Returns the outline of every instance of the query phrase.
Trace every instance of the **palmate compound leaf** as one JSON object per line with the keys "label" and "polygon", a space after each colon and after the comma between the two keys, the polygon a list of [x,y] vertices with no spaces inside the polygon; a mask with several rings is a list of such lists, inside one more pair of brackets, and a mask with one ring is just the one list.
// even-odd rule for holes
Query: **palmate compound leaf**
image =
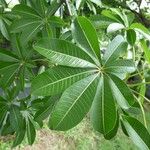
{"label": "palmate compound leaf", "polygon": [[140,122],[136,119],[132,117],[128,116],[122,116],[122,122],[129,136],[135,144],[136,145],[142,150],[149,150],[150,148],[150,134],[141,122]]}
{"label": "palmate compound leaf", "polygon": [[[11,85],[14,81],[22,81],[22,83],[21,87],[24,88],[24,84],[23,84],[25,77],[26,73],[30,68],[34,67],[34,62],[32,61],[33,57],[33,54],[31,48],[29,54],[29,47],[27,50],[27,48],[22,46],[18,38],[15,38],[18,36],[13,36],[13,42],[11,39],[11,45],[13,50],[0,49],[0,84],[1,88],[5,89],[6,88]],[[17,87],[19,87],[18,85]]]}
{"label": "palmate compound leaf", "polygon": [[[47,40],[43,39],[34,45],[34,49],[44,56],[58,64],[64,66],[70,66],[68,67],[52,68],[52,70],[49,70],[38,76],[32,83],[32,88],[33,94],[38,95],[54,95],[58,93],[63,93],[60,99],[56,104],[52,111],[49,122],[49,128],[56,130],[67,130],[73,127],[78,124],[89,111],[92,106],[93,115],[91,115],[94,123],[95,129],[104,134],[104,138],[108,139],[112,138],[117,132],[119,119],[118,114],[116,107],[117,103],[124,109],[130,108],[134,103],[134,98],[131,92],[127,86],[122,80],[117,77],[115,73],[123,70],[124,69],[128,72],[132,71],[133,67],[132,61],[118,59],[124,52],[127,48],[127,44],[122,36],[117,36],[109,45],[103,59],[104,66],[88,66],[95,63],[96,63],[91,55],[84,50],[68,42],[62,40],[52,39]],[[83,65],[79,63],[78,64],[74,63],[74,59],[80,59],[83,61],[87,62]],[[105,68],[113,67],[112,71],[105,69]],[[82,74],[81,78],[77,77],[78,74]],[[55,51],[55,56],[50,54]],[[76,76],[72,81],[72,76]],[[65,57],[70,58],[66,61]],[[117,61],[120,65],[114,63]],[[85,71],[89,70],[89,74]],[[119,67],[115,67],[116,64]],[[41,84],[43,79],[43,85]],[[93,106],[92,104],[93,100],[94,100]],[[113,113],[109,113],[110,110]],[[94,58],[98,60],[99,62],[98,58]],[[67,61],[72,60],[69,62]]]}
{"label": "palmate compound leaf", "polygon": [[99,74],[99,73],[92,75],[85,78],[75,83],[67,89],[66,90],[62,95],[59,101],[56,105],[54,110],[51,115],[51,117],[49,121],[49,125],[51,129],[60,130],[67,130],[73,127],[79,123],[84,117],[88,112],[91,106],[93,99],[93,98],[95,95],[97,85],[97,81]]}
{"label": "palmate compound leaf", "polygon": [[[12,10],[13,13],[20,16],[20,18],[16,20],[14,20],[11,26],[11,32],[14,33],[22,32],[21,36],[21,40],[25,43],[32,39],[36,36],[38,32],[44,31],[45,28],[47,28],[46,31],[50,36],[49,31],[50,30],[52,30],[52,26],[55,27],[61,27],[64,25],[64,21],[60,18],[55,16],[49,16],[51,15],[47,14],[48,8],[45,7],[43,1],[39,0],[33,4],[34,6],[35,7],[30,7],[26,5],[20,4],[15,6]],[[39,9],[40,11],[42,13],[39,13]],[[58,9],[58,8],[59,7],[55,8]],[[32,1],[31,3],[33,3]],[[55,9],[54,11],[56,11]],[[51,35],[52,37],[52,34]]]}

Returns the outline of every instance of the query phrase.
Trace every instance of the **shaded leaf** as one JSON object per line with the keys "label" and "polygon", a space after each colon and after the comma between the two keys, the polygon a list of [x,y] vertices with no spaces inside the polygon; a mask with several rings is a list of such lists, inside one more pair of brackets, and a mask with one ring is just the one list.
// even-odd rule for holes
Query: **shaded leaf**
{"label": "shaded leaf", "polygon": [[146,60],[150,63],[150,47],[149,49],[145,40],[141,40],[141,46],[144,52]]}
{"label": "shaded leaf", "polygon": [[0,19],[0,30],[3,36],[8,40],[10,39],[9,31],[7,25],[3,20],[4,19]]}
{"label": "shaded leaf", "polygon": [[29,18],[41,18],[37,12],[32,8],[26,5],[21,4],[17,4],[19,5],[16,5],[13,7],[12,12],[18,15],[20,15],[20,16],[28,19]]}
{"label": "shaded leaf", "polygon": [[17,132],[16,133],[15,139],[13,143],[13,147],[16,147],[17,145],[21,144],[22,140],[23,141],[25,134],[25,130],[21,130]]}
{"label": "shaded leaf", "polygon": [[23,118],[18,106],[14,105],[12,105],[10,111],[10,122],[13,129],[17,132],[18,132],[23,129]]}
{"label": "shaded leaf", "polygon": [[139,23],[133,23],[130,27],[130,28],[135,30],[142,34],[143,36],[149,40],[150,40],[150,32],[146,27]]}
{"label": "shaded leaf", "polygon": [[128,31],[127,29],[127,39],[128,43],[132,46],[135,44],[136,40],[136,33],[133,29],[129,29]]}
{"label": "shaded leaf", "polygon": [[25,123],[28,124],[26,126],[27,130],[27,134],[28,142],[31,146],[35,140],[36,134],[35,128],[32,122],[28,119],[29,120]]}

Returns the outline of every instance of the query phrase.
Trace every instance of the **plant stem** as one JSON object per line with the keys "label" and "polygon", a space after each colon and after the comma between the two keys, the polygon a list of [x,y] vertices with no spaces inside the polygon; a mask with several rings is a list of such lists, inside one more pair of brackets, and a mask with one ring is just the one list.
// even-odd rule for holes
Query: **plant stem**
{"label": "plant stem", "polygon": [[138,92],[134,90],[131,89],[132,91],[133,92],[138,95],[139,95],[145,99],[149,104],[150,102],[150,100]]}
{"label": "plant stem", "polygon": [[127,85],[131,87],[142,85],[145,84],[150,84],[150,82],[144,82],[142,83],[130,84]]}
{"label": "plant stem", "polygon": [[134,95],[134,96],[137,100],[140,106],[142,113],[144,124],[147,129],[147,125],[145,113],[144,109],[139,99]]}
{"label": "plant stem", "polygon": [[132,47],[133,53],[133,61],[135,62],[136,61],[135,57],[136,57],[135,47],[134,46]]}

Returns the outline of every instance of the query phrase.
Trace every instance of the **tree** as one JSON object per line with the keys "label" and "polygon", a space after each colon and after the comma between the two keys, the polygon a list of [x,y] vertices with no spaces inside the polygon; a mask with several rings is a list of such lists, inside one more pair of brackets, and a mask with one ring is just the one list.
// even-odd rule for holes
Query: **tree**
{"label": "tree", "polygon": [[[149,40],[150,42],[149,20],[147,10],[141,8],[141,2],[136,2],[139,11],[132,9],[130,4],[125,1],[112,1],[102,0],[101,2],[95,0],[73,1],[63,0],[65,1],[20,0],[20,4],[16,5],[8,12],[6,8],[9,7],[7,3],[1,0],[0,28],[2,45],[7,44],[0,47],[0,87],[1,91],[0,102],[0,135],[15,134],[14,147],[20,144],[26,135],[29,144],[33,144],[36,134],[36,128],[37,124],[42,128],[44,119],[50,118],[48,125],[50,129],[63,131],[71,129],[79,123],[88,113],[94,129],[104,135],[105,139],[110,139],[116,136],[118,128],[121,126],[124,133],[131,138],[136,145],[142,149],[150,149],[150,134],[147,129],[147,123],[145,115],[144,105],[145,101],[149,102],[149,98],[145,97],[146,89],[146,85],[150,83],[150,76],[149,71],[150,61]],[[137,118],[140,113],[143,117],[143,123]],[[132,57],[128,57],[130,53]],[[137,82],[134,78],[138,78]]]}

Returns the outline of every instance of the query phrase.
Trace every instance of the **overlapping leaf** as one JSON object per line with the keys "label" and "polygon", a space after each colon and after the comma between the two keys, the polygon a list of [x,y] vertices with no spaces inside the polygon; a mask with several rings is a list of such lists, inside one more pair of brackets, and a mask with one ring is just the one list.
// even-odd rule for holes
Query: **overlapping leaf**
{"label": "overlapping leaf", "polygon": [[85,52],[80,48],[76,46],[70,42],[64,41],[65,40],[52,39],[46,38],[41,40],[34,45],[34,49],[44,56],[46,57],[54,63],[65,66],[78,67],[90,67],[95,68],[96,66],[86,52]]}

